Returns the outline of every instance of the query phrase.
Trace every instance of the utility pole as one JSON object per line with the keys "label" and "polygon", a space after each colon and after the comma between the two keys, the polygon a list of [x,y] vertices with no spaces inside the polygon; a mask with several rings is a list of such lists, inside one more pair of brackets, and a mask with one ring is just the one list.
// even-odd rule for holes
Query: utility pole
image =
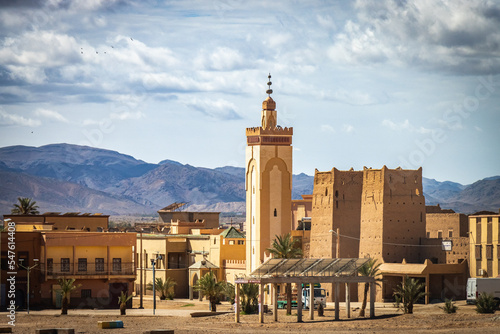
{"label": "utility pole", "polygon": [[158,254],[155,255],[157,256],[153,259],[151,259],[151,263],[153,267],[153,315],[155,315],[156,304],[156,300],[155,275],[155,269],[157,261],[162,259],[162,256]]}
{"label": "utility pole", "polygon": [[340,235],[339,228],[337,228],[336,231],[332,230],[329,230],[329,233],[334,233],[336,236],[336,258],[339,258],[340,252]]}
{"label": "utility pole", "polygon": [[143,234],[142,229],[141,227],[140,238],[140,304],[139,309],[143,309],[143,269],[144,271],[143,264],[143,247],[142,243],[143,239]]}
{"label": "utility pole", "polygon": [[21,263],[19,263],[19,267],[23,268],[23,269],[27,270],[27,314],[29,314],[30,310],[29,311],[30,299],[30,273],[31,269],[35,268],[39,263],[38,264],[39,259],[34,259],[32,260],[36,263],[34,265],[30,267],[28,262],[28,266],[26,267],[22,265],[22,261],[23,263],[24,259],[19,259],[19,260]]}
{"label": "utility pole", "polygon": [[336,257],[339,258],[340,252],[340,237],[339,228],[337,228],[336,231],[337,240],[336,243]]}

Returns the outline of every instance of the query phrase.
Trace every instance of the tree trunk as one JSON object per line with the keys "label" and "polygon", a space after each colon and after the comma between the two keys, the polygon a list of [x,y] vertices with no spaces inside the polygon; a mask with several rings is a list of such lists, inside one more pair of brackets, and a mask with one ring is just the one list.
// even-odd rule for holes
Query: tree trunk
{"label": "tree trunk", "polygon": [[365,312],[367,301],[367,296],[369,288],[369,283],[365,283],[364,289],[364,293],[363,298],[361,309],[359,315],[359,317],[365,317]]}
{"label": "tree trunk", "polygon": [[61,315],[67,315],[68,305],[68,301],[66,296],[63,296],[61,306]]}
{"label": "tree trunk", "polygon": [[292,299],[292,292],[291,283],[287,283],[286,287],[287,299],[287,310],[286,314],[289,315],[291,315]]}
{"label": "tree trunk", "polygon": [[210,311],[212,312],[216,312],[216,305],[217,301],[215,300],[210,299],[210,309],[211,307]]}
{"label": "tree trunk", "polygon": [[413,312],[413,302],[410,301],[408,304],[407,311],[408,309],[408,314],[412,314]]}
{"label": "tree trunk", "polygon": [[121,303],[120,306],[120,315],[126,315],[126,303]]}

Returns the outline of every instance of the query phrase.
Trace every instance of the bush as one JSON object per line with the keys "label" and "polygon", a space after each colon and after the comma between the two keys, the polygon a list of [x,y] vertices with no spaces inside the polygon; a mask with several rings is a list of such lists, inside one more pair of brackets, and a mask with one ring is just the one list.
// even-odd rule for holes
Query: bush
{"label": "bush", "polygon": [[444,312],[449,314],[452,313],[456,313],[456,312],[458,308],[453,302],[453,300],[447,299],[445,299],[445,303],[443,307],[440,307]]}
{"label": "bush", "polygon": [[497,307],[497,300],[495,300],[492,294],[485,293],[481,293],[478,297],[476,301],[476,311],[479,313],[494,313]]}
{"label": "bush", "polygon": [[400,309],[406,314],[412,314],[414,305],[419,299],[424,297],[426,294],[424,291],[425,287],[424,283],[420,282],[416,279],[410,278],[406,276],[401,284],[397,286],[394,290],[395,305]]}

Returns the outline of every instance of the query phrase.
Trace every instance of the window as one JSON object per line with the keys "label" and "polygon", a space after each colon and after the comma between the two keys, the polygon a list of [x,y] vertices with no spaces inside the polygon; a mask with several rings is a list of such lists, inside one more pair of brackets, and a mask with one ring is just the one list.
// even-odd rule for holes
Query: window
{"label": "window", "polygon": [[185,253],[175,253],[171,252],[173,253],[169,253],[168,258],[168,269],[180,269],[185,268],[185,264],[184,266],[185,260]]}
{"label": "window", "polygon": [[277,210],[275,207],[274,212],[274,217],[277,217]]}
{"label": "window", "polygon": [[453,237],[453,230],[451,229],[452,230],[448,230],[448,237],[451,238]]}
{"label": "window", "polygon": [[82,289],[81,292],[81,297],[82,299],[91,298],[91,289]]}
{"label": "window", "polygon": [[238,240],[238,245],[244,245],[244,240]]}
{"label": "window", "polygon": [[486,259],[488,260],[492,260],[493,258],[493,245],[486,245]]}
{"label": "window", "polygon": [[229,240],[229,245],[234,245],[235,243],[235,241],[233,240]]}
{"label": "window", "polygon": [[104,272],[104,258],[96,258],[95,261],[95,268],[96,272]]}
{"label": "window", "polygon": [[47,275],[53,275],[53,258],[48,258],[47,261],[46,266],[47,264]]}
{"label": "window", "polygon": [[216,238],[214,238],[214,246],[216,243]]}
{"label": "window", "polygon": [[61,272],[69,272],[70,270],[70,259],[68,258],[61,258]]}
{"label": "window", "polygon": [[81,272],[86,272],[87,270],[87,259],[85,258],[79,258],[78,261],[78,271]]}
{"label": "window", "polygon": [[426,232],[426,237],[429,238],[430,238],[430,232]]}
{"label": "window", "polygon": [[122,270],[121,263],[121,258],[113,258],[113,271],[118,272],[120,272]]}
{"label": "window", "polygon": [[438,231],[437,238],[442,238],[442,231]]}
{"label": "window", "polygon": [[481,245],[475,245],[475,256],[476,260],[481,260],[482,256],[481,258]]}

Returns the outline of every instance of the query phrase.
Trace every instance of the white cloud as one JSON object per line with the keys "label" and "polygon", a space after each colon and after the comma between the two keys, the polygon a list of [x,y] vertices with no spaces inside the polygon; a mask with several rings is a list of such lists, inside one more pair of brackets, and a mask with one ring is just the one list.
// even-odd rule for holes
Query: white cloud
{"label": "white cloud", "polygon": [[354,127],[352,125],[348,124],[344,124],[342,128],[342,131],[347,133],[351,133],[354,132]]}
{"label": "white cloud", "polygon": [[322,124],[320,127],[321,131],[324,132],[328,132],[335,133],[335,129],[330,125],[326,124]]}
{"label": "white cloud", "polygon": [[201,51],[199,56],[195,59],[195,63],[199,67],[205,69],[211,70],[226,71],[236,69],[243,67],[248,67],[248,60],[243,57],[238,50],[232,48],[224,47],[217,47],[214,51],[210,52],[205,51]]}
{"label": "white cloud", "polygon": [[69,122],[66,118],[59,113],[58,112],[46,109],[38,109],[35,111],[35,115],[40,116],[46,118],[52,119],[60,122],[67,123]]}
{"label": "white cloud", "polygon": [[23,116],[8,113],[2,110],[0,110],[0,124],[3,125],[16,125],[32,127],[37,127],[41,125],[41,121],[23,117]]}
{"label": "white cloud", "polygon": [[210,99],[202,99],[194,98],[184,102],[187,106],[204,114],[210,117],[223,120],[228,120],[241,119],[241,117],[236,110],[237,110],[236,106],[233,103],[223,99],[212,100]]}
{"label": "white cloud", "polygon": [[342,32],[335,37],[334,43],[327,51],[333,61],[354,64],[365,64],[390,63],[394,65],[406,64],[435,70],[469,74],[488,73],[498,73],[500,69],[500,30],[498,26],[500,7],[498,3],[473,1],[454,1],[436,2],[432,1],[404,2],[391,0],[357,1],[355,7],[357,11],[357,20],[348,20]]}
{"label": "white cloud", "polygon": [[405,131],[422,134],[427,134],[432,133],[433,130],[431,129],[426,128],[422,127],[416,127],[411,124],[410,123],[408,119],[400,123],[396,123],[390,120],[387,119],[382,121],[382,125],[394,131]]}
{"label": "white cloud", "polygon": [[113,113],[110,115],[110,119],[125,120],[137,120],[145,117],[145,115],[143,112],[139,111],[131,112],[133,111],[127,111],[125,112],[117,112]]}

